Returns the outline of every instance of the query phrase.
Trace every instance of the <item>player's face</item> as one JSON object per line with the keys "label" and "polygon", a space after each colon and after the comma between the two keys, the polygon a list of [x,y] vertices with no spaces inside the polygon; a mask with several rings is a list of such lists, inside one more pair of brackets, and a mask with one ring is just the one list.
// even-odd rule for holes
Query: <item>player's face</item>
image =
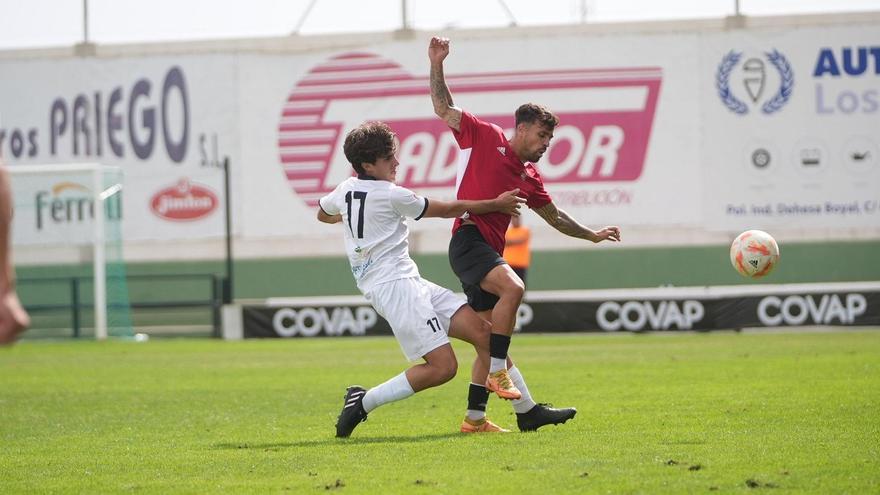
{"label": "player's face", "polygon": [[553,131],[540,123],[532,123],[530,124],[521,124],[523,133],[524,155],[522,158],[533,163],[538,161],[546,151],[553,136]]}
{"label": "player's face", "polygon": [[378,158],[375,164],[365,164],[365,169],[370,175],[379,180],[388,181],[394,183],[396,180],[396,174],[399,163],[395,155],[393,153],[385,157]]}

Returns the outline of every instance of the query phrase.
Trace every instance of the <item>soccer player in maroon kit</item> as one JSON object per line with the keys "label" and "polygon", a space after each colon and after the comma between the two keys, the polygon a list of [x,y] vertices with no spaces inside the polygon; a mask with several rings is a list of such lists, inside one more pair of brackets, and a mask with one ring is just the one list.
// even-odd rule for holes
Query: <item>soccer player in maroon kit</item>
{"label": "soccer player in maroon kit", "polygon": [[[433,37],[429,45],[431,95],[435,113],[450,127],[467,160],[465,168],[459,167],[456,198],[469,200],[490,199],[507,190],[518,188],[527,205],[553,227],[564,234],[594,242],[621,240],[618,226],[610,226],[594,231],[582,225],[554,205],[534,164],[540,159],[549,146],[558,118],[544,107],[531,103],[520,106],[515,113],[516,123],[513,137],[508,141],[500,127],[483,121],[455,106],[444,77],[443,62],[449,53],[449,39]],[[493,324],[490,336],[491,363],[486,387],[472,383],[469,401],[484,403],[490,391],[513,401],[520,430],[534,430],[546,424],[558,424],[576,415],[575,408],[557,409],[533,402],[521,374],[507,357],[518,308],[524,295],[524,284],[503,259],[505,236],[510,220],[508,215],[493,213],[484,215],[465,216],[455,220],[449,251],[450,264],[461,282],[469,303],[476,312]]]}

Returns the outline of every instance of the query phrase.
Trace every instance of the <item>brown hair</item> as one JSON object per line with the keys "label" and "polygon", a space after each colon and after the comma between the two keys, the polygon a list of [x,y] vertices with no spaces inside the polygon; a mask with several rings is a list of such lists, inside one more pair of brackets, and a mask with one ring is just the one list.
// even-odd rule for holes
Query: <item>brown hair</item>
{"label": "brown hair", "polygon": [[559,118],[543,106],[533,103],[527,103],[520,106],[515,113],[515,123],[517,126],[521,123],[531,124],[535,123],[539,123],[551,131],[559,124]]}
{"label": "brown hair", "polygon": [[379,159],[393,155],[396,150],[395,134],[388,125],[382,122],[375,121],[362,124],[348,133],[345,139],[343,149],[346,157],[356,172],[360,174],[365,173],[362,163],[375,163]]}

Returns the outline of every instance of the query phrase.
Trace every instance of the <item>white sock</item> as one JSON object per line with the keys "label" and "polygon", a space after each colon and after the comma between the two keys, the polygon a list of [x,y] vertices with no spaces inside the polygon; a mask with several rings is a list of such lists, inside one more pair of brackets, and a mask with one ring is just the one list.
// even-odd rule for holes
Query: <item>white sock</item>
{"label": "white sock", "polygon": [[497,358],[493,357],[490,357],[490,364],[489,373],[493,373],[506,368],[506,359]]}
{"label": "white sock", "polygon": [[364,410],[368,413],[380,406],[384,404],[404,399],[415,394],[404,372],[383,383],[369,389],[364,396],[363,401]]}
{"label": "white sock", "polygon": [[486,411],[472,410],[468,409],[466,413],[467,418],[473,421],[478,421],[486,417]]}
{"label": "white sock", "polygon": [[522,395],[520,399],[512,401],[512,405],[516,413],[524,413],[530,410],[536,405],[529,392],[528,388],[522,375],[516,366],[509,368],[508,372],[514,385],[518,388]]}

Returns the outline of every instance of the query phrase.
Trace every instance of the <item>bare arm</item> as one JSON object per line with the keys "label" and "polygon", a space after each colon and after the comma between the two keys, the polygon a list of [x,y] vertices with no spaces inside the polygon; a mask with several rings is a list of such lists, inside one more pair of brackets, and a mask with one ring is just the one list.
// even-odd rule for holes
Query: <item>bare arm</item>
{"label": "bare arm", "polygon": [[15,277],[10,257],[10,229],[13,212],[10,181],[10,175],[7,169],[0,164],[0,293],[6,293],[10,288],[14,288]]}
{"label": "bare arm", "polygon": [[428,52],[431,65],[430,72],[430,81],[431,97],[435,113],[451,128],[459,132],[462,113],[461,109],[454,106],[451,94],[445,80],[443,68],[443,61],[449,53],[449,38],[433,37],[430,42]]}
{"label": "bare arm", "polygon": [[341,214],[334,215],[330,215],[325,212],[319,207],[317,214],[317,219],[324,223],[333,224],[341,222],[342,218]]}
{"label": "bare arm", "polygon": [[10,227],[12,219],[12,198],[9,175],[5,167],[0,162],[0,345],[13,343],[18,334],[25,330],[30,324],[29,316],[19,301],[15,288],[15,275],[11,258],[10,235]]}
{"label": "bare arm", "polygon": [[598,231],[594,231],[580,224],[564,211],[559,209],[551,202],[543,207],[533,210],[540,216],[550,225],[561,233],[574,237],[588,240],[592,242],[596,243],[606,240],[616,242],[620,241],[620,229],[616,226],[610,226],[602,228]]}
{"label": "bare arm", "polygon": [[519,188],[503,193],[493,200],[466,200],[444,201],[430,199],[428,203],[428,208],[423,216],[428,217],[453,218],[461,216],[466,212],[476,215],[496,212],[500,212],[512,216],[519,215],[519,208],[527,201],[515,195],[519,192]]}

